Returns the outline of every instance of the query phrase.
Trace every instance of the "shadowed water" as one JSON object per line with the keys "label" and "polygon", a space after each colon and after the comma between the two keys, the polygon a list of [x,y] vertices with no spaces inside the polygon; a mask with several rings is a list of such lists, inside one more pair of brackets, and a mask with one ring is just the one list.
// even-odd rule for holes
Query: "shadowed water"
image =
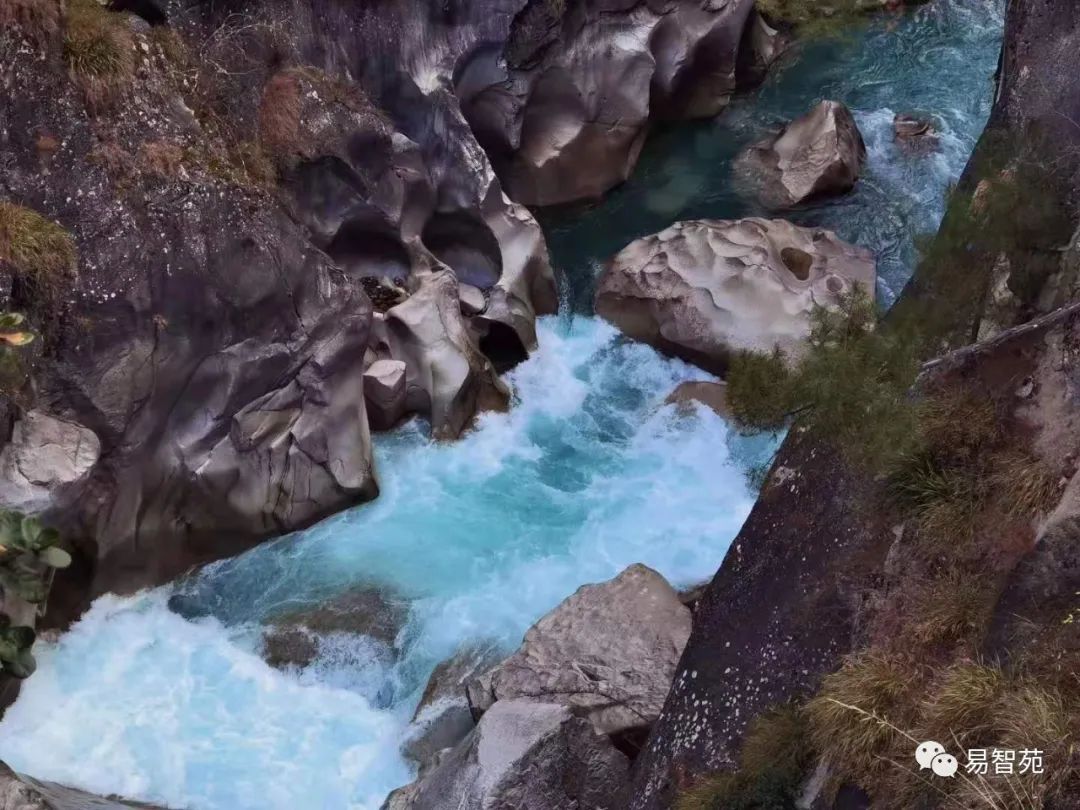
{"label": "shadowed water", "polygon": [[[580,269],[597,266],[635,238],[658,231],[672,222],[687,219],[774,216],[738,191],[732,177],[731,161],[746,146],[770,134],[823,99],[839,100],[850,106],[867,146],[867,165],[853,193],[782,214],[800,225],[828,227],[845,239],[872,249],[877,257],[882,303],[890,305],[910,274],[917,258],[916,239],[937,230],[950,184],[958,178],[990,112],[1003,18],[1003,3],[998,0],[939,0],[898,15],[882,15],[842,38],[799,43],[783,56],[759,90],[739,98],[717,119],[658,132],[648,141],[633,177],[596,206],[572,206],[541,216],[558,267],[571,276],[575,301],[582,308],[591,304],[592,275]],[[925,154],[907,154],[893,142],[893,118],[898,112],[930,115],[940,134],[939,149]]]}
{"label": "shadowed water", "polygon": [[[512,650],[530,624],[583,583],[607,579],[632,562],[645,562],[682,587],[712,575],[753,503],[743,471],[770,452],[774,441],[737,438],[711,410],[678,413],[663,400],[679,381],[706,378],[702,372],[625,341],[590,316],[542,321],[539,351],[509,376],[517,400],[510,413],[484,415],[475,430],[455,444],[433,444],[416,422],[375,441],[382,493],[377,501],[208,568],[186,582],[127,598],[104,597],[56,644],[39,646],[39,670],[0,724],[0,757],[20,771],[104,793],[118,793],[194,810],[377,809],[388,791],[412,778],[399,750],[420,691],[433,666],[466,644],[481,642]],[[587,311],[596,264],[638,236],[682,218],[760,214],[730,187],[730,160],[741,146],[826,96],[849,103],[868,142],[869,166],[856,191],[840,201],[797,211],[797,222],[824,225],[877,251],[886,295],[899,289],[914,263],[914,235],[934,229],[941,215],[946,187],[958,175],[988,112],[1001,18],[997,4],[973,0],[942,0],[902,17],[879,20],[846,40],[802,44],[762,88],[715,121],[660,133],[650,141],[636,176],[601,205],[545,215],[552,250],[577,311]],[[391,646],[365,637],[334,636],[313,665],[301,671],[277,672],[258,657],[262,621],[283,610],[313,605],[358,586],[374,587],[408,605],[408,618]],[[941,152],[917,157],[902,155],[891,142],[893,112],[932,113],[942,130]]]}

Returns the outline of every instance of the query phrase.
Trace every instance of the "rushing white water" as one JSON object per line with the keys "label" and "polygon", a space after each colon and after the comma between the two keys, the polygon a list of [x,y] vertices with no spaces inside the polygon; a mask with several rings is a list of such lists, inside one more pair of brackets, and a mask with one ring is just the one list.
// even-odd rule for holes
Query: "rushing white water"
{"label": "rushing white water", "polygon": [[[190,622],[167,609],[168,588],[125,599],[104,597],[58,644],[41,649],[39,670],[0,726],[0,757],[19,770],[103,793],[120,793],[188,808],[377,808],[390,789],[409,780],[409,770],[397,752],[418,693],[433,665],[478,638],[510,649],[532,622],[583,583],[607,579],[634,561],[652,565],[679,586],[699,582],[715,570],[753,502],[734,452],[757,456],[707,408],[683,415],[663,400],[679,381],[706,376],[693,368],[622,340],[602,322],[582,317],[541,323],[541,350],[509,376],[518,400],[510,413],[484,415],[477,429],[455,444],[432,444],[417,427],[408,426],[378,444],[382,491],[379,500],[210,568],[182,587],[187,611],[213,614]],[[309,604],[359,583],[373,583],[410,601],[410,620],[397,638],[397,658],[367,640],[345,642],[303,673],[282,673],[267,666],[255,653],[258,621],[286,606]]]}

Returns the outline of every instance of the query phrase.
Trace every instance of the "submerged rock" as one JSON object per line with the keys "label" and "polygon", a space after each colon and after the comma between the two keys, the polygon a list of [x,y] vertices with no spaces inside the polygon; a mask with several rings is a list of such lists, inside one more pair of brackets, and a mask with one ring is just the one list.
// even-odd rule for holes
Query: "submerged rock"
{"label": "submerged rock", "polygon": [[901,113],[895,116],[893,121],[894,139],[901,148],[909,152],[918,153],[928,152],[936,149],[939,144],[939,138],[930,118]]}
{"label": "submerged rock", "polygon": [[847,106],[835,101],[823,101],[805,115],[791,122],[776,136],[749,147],[736,161],[735,170],[755,191],[764,204],[774,209],[788,208],[816,197],[845,193],[854,187],[866,157],[865,143]]}
{"label": "submerged rock", "polygon": [[290,666],[303,668],[314,662],[326,641],[337,635],[366,636],[388,649],[392,648],[398,633],[407,619],[408,607],[406,602],[395,598],[379,588],[360,587],[335,597],[318,606],[281,613],[270,619],[268,629],[264,631],[263,656],[268,663],[279,668]]}
{"label": "submerged rock", "polygon": [[797,227],[785,221],[750,218],[742,220],[702,220],[677,223],[658,234],[634,241],[610,260],[597,285],[595,311],[629,336],[718,374],[724,373],[730,351],[744,349],[770,351],[775,345],[788,352],[798,352],[810,329],[809,315],[814,304],[828,305],[857,284],[872,296],[876,281],[875,264],[871,252],[844,242],[830,231]]}
{"label": "submerged rock", "polygon": [[589,721],[599,734],[618,735],[648,727],[657,718],[678,660],[690,632],[691,616],[676,592],[661,575],[643,565],[632,565],[610,581],[582,587],[539,621],[527,633],[519,650],[493,669],[468,684],[467,692],[474,713],[482,714],[502,700],[525,699],[564,704]]}
{"label": "submerged rock", "polygon": [[487,712],[473,731],[418,782],[393,792],[384,805],[384,810],[550,810],[569,808],[580,810],[618,810],[624,806],[621,796],[629,770],[627,760],[606,737],[597,734],[587,721],[574,716],[566,706],[523,700],[504,700]]}

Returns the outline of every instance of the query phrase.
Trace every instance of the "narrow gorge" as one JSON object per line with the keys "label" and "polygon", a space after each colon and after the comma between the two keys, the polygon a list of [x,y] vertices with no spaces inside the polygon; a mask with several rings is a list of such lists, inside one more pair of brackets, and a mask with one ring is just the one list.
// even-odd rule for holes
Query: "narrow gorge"
{"label": "narrow gorge", "polygon": [[[1056,0],[815,3],[811,0],[196,0],[0,0],[0,319],[15,313],[0,368],[0,507],[39,517],[56,551],[45,556],[15,523],[0,552],[8,573],[31,555],[47,589],[39,600],[0,576],[8,624],[36,626],[29,678],[4,661],[0,793],[12,808],[479,810],[931,807],[1071,808],[1080,793],[1071,601],[1076,588],[1072,366],[1080,113],[1078,11]],[[915,734],[937,732],[933,712],[837,687],[869,657],[938,704],[950,672],[978,663],[1006,683],[1054,691],[1054,772],[1020,805],[888,781],[893,740],[867,734],[865,763],[845,768],[845,725],[830,736],[821,701],[850,702]],[[905,459],[923,452],[938,478],[981,464],[953,552],[926,551],[930,507],[949,484],[894,485]],[[978,579],[977,606],[934,636],[916,608],[940,578],[959,603]],[[953,415],[942,451],[922,406],[955,390],[997,409]],[[777,767],[747,764],[762,724],[774,722]],[[944,745],[1001,743],[990,720]],[[1016,489],[1032,494],[1005,517],[990,512]],[[986,701],[1020,699],[1004,685]]]}

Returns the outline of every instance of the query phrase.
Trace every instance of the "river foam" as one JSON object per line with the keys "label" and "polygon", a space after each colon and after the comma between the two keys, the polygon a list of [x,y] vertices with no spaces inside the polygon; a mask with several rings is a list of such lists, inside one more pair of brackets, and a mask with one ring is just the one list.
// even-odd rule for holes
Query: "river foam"
{"label": "river foam", "polygon": [[[389,789],[410,780],[410,770],[397,751],[430,668],[465,644],[483,642],[511,650],[531,623],[583,583],[607,579],[634,561],[654,566],[679,586],[697,583],[713,574],[752,504],[743,469],[769,447],[741,445],[717,415],[702,407],[684,415],[662,402],[681,380],[706,378],[702,372],[621,339],[603,322],[583,317],[541,322],[539,351],[509,376],[518,401],[508,413],[484,415],[475,429],[456,444],[432,443],[416,423],[381,438],[376,447],[383,491],[379,500],[206,569],[188,582],[126,598],[104,597],[55,645],[41,645],[39,670],[0,725],[0,757],[18,770],[102,793],[118,793],[195,810],[243,810],[247,808],[378,808]],[[395,643],[395,656],[366,638],[339,637],[310,668],[295,673],[273,670],[258,657],[259,622],[285,608],[312,604],[358,584],[373,585],[408,601],[410,614]],[[168,610],[168,599],[182,594],[187,618]]]}

